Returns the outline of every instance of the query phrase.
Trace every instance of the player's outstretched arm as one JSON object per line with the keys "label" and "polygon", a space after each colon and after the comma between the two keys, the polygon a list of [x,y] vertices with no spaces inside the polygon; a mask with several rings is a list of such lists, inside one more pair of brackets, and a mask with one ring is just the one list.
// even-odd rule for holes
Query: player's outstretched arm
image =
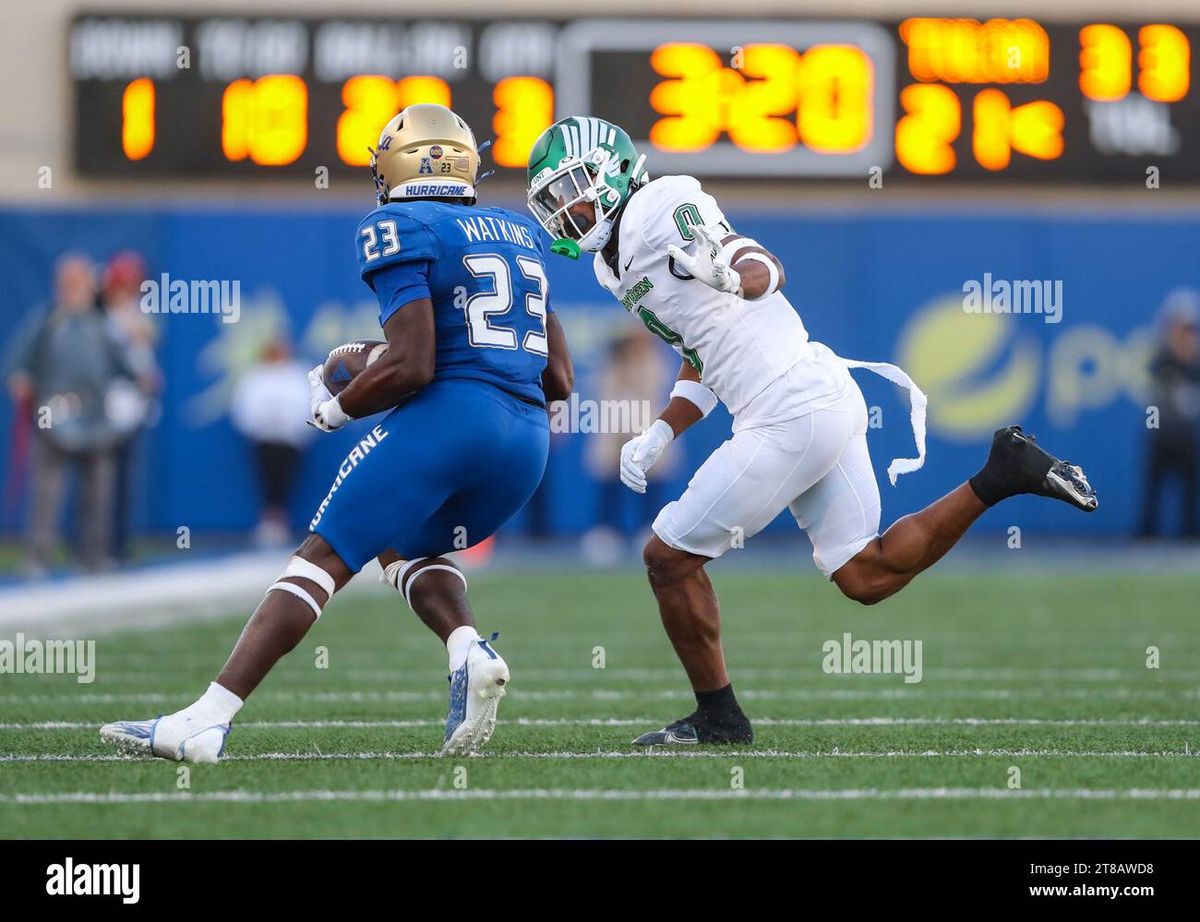
{"label": "player's outstretched arm", "polygon": [[546,331],[548,343],[548,352],[547,365],[542,375],[542,384],[547,402],[568,399],[573,390],[574,378],[574,371],[564,331],[555,313],[549,313],[546,322]]}
{"label": "player's outstretched arm", "polygon": [[381,357],[353,379],[339,395],[341,409],[353,420],[395,408],[403,398],[431,382],[434,376],[436,349],[435,327],[432,303],[427,297],[409,303],[393,313],[383,326],[388,348]]}
{"label": "player's outstretched arm", "polygon": [[689,274],[716,290],[736,295],[746,300],[758,300],[781,289],[786,281],[782,262],[754,239],[734,234],[725,234],[726,228],[720,225],[696,225],[691,229],[695,239],[694,251],[690,253],[674,244],[667,246],[668,255]]}

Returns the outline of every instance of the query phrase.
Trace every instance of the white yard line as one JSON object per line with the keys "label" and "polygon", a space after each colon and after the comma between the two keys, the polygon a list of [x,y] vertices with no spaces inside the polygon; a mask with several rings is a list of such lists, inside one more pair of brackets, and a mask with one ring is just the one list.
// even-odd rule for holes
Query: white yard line
{"label": "white yard line", "polygon": [[[1116,750],[1102,751],[1024,748],[1019,749],[852,751],[832,750],[826,751],[738,750],[721,751],[682,749],[605,750],[591,751],[516,751],[477,754],[470,759],[570,761],[574,760],[701,759],[742,760],[775,759],[798,760],[849,759],[874,759],[879,760],[921,758],[966,759],[986,757],[1091,758],[1199,758],[1200,752]],[[270,752],[247,755],[230,754],[223,757],[221,762],[395,761],[415,761],[441,758],[439,751],[357,751],[353,752]],[[140,757],[121,754],[45,754],[0,755],[0,763],[99,763],[141,761]]]}
{"label": "white yard line", "polygon": [[[1153,719],[1145,718],[1123,719],[992,718],[986,717],[897,717],[883,716],[851,718],[757,718],[752,722],[757,726],[801,727],[940,726],[1157,727],[1200,727],[1200,719]],[[381,729],[396,729],[444,726],[445,721],[437,719],[349,720],[234,721],[234,729]],[[662,721],[660,717],[628,718],[582,718],[524,718],[502,719],[500,725],[530,727],[632,727],[653,726]],[[101,722],[71,721],[0,722],[0,730],[24,731],[37,730],[71,730],[98,729]]]}
{"label": "white yard line", "polygon": [[537,788],[533,789],[299,790],[268,792],[241,790],[191,793],[79,792],[0,794],[0,804],[27,805],[82,804],[245,803],[269,804],[304,802],[363,802],[376,803],[420,801],[535,800],[582,801],[736,801],[947,800],[1200,800],[1200,788],[1091,789],[921,788],[893,789],[660,789],[638,790]]}
{"label": "white yard line", "polygon": [[[738,692],[742,700],[781,701],[973,700],[1043,700],[1049,697],[1067,700],[1193,700],[1200,696],[1196,688],[1159,689],[1097,688],[1013,689],[1006,688],[978,689],[947,688],[943,686],[905,685],[898,681],[898,687],[849,689],[845,688],[811,689],[749,690]],[[275,688],[255,693],[254,700],[320,703],[419,703],[446,700],[445,689],[366,691],[317,691],[287,690]],[[685,688],[663,689],[524,689],[514,683],[511,694],[515,700],[529,702],[596,701],[691,701],[694,695]],[[0,694],[0,704],[110,704],[128,702],[151,704],[185,703],[195,697],[187,692],[84,692],[85,685],[79,685],[80,692]]]}
{"label": "white yard line", "polygon": [[[1032,669],[976,667],[941,667],[925,665],[924,681],[936,680],[968,683],[987,682],[1076,682],[1085,683],[1146,682],[1149,674],[1143,667],[1130,669],[1074,667]],[[172,668],[209,668],[214,665],[211,655],[160,653],[154,655],[125,653],[117,650],[104,650],[104,661],[109,664],[103,671],[104,681],[157,682],[167,673],[166,663]],[[583,682],[614,681],[678,683],[683,680],[679,667],[647,668],[550,668],[522,667],[518,677],[524,682]],[[398,650],[387,666],[353,666],[355,681],[397,684],[409,680],[412,670],[428,670],[433,660],[402,655]],[[746,667],[737,669],[737,676],[743,683],[777,681],[815,683],[836,681],[835,677],[825,676],[801,666],[788,668]],[[1200,677],[1200,669],[1173,668],[1151,674],[1154,682],[1196,682]],[[354,653],[356,665],[375,658]]]}

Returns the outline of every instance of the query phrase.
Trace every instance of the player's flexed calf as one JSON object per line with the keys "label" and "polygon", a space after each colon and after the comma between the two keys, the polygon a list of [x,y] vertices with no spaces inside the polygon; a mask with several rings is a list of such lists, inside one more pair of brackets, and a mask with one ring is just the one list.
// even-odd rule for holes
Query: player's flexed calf
{"label": "player's flexed calf", "polygon": [[217,762],[234,716],[275,663],[306,635],[332,595],[372,558],[379,557],[387,579],[449,650],[450,708],[442,751],[461,755],[487,743],[509,675],[507,665],[476,631],[463,574],[444,557],[463,533],[472,545],[490,536],[524,504],[542,479],[548,448],[546,401],[566,398],[573,384],[565,339],[549,305],[540,234],[526,216],[474,204],[479,157],[473,134],[463,120],[441,105],[415,105],[404,110],[383,129],[372,163],[379,207],[358,226],[357,244],[362,278],[376,293],[387,344],[359,362],[358,375],[331,376],[338,394],[330,393],[321,366],[311,372],[313,425],[329,432],[352,419],[388,413],[351,452],[311,523],[309,535],[251,618],[221,673],[197,701],[183,710],[154,720],[117,722],[101,728],[103,738],[168,759]]}
{"label": "player's flexed calf", "polygon": [[692,176],[665,176],[651,182],[626,132],[601,119],[571,117],[552,126],[535,143],[529,161],[529,205],[545,229],[557,239],[551,250],[577,256],[581,250],[593,251],[597,281],[684,357],[669,405],[649,429],[623,446],[620,477],[633,490],[645,492],[645,474],[677,436],[723,401],[733,416],[733,434],[696,472],[683,496],[660,511],[643,554],[663,624],[695,690],[697,711],[635,741],[644,744],[751,742],[752,726],[736,702],[722,653],[717,600],[703,566],[729,549],[736,536],[754,536],[786,508],[811,538],[816,566],[849,597],[870,605],[894,593],[943,556],[987,506],[1021,492],[1061,499],[1085,511],[1096,508],[1096,497],[1080,470],[1047,454],[1016,426],[997,431],[987,463],[978,474],[924,510],[900,519],[879,536],[880,500],[866,442],[867,410],[847,367],[867,367],[910,390],[918,458],[892,461],[890,478],[919,468],[924,458],[924,396],[901,370],[889,364],[846,361],[810,339],[798,314],[781,292],[785,273],[778,259],[755,241],[735,234],[716,202]]}

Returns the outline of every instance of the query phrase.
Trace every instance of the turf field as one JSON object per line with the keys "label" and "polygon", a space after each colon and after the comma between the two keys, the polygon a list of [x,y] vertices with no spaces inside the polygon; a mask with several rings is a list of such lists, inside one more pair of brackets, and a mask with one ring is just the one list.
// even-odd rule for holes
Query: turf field
{"label": "turf field", "polygon": [[[1095,572],[1056,581],[1047,573],[930,572],[895,599],[868,610],[844,600],[817,577],[715,567],[725,615],[726,649],[739,695],[759,734],[753,747],[644,754],[627,745],[633,736],[691,711],[691,697],[660,628],[644,579],[637,572],[478,574],[471,592],[483,627],[503,630],[499,645],[514,673],[488,755],[453,761],[436,758],[445,706],[444,651],[395,598],[338,598],[308,638],[275,672],[238,716],[223,765],[192,767],[186,780],[175,763],[117,757],[96,736],[100,722],[171,711],[189,702],[220,666],[246,615],[147,633],[100,635],[96,682],[79,686],[71,676],[0,676],[0,827],[6,836],[94,837],[863,836],[1197,836],[1200,832],[1200,638],[1196,629],[1200,581],[1195,575]],[[822,645],[848,631],[857,639],[922,640],[923,680],[909,685],[898,675],[830,675],[822,671]],[[1145,667],[1150,645],[1160,649],[1161,669]],[[328,648],[328,668],[318,668],[318,647]],[[1020,770],[1020,789],[1009,788],[1011,768]]]}

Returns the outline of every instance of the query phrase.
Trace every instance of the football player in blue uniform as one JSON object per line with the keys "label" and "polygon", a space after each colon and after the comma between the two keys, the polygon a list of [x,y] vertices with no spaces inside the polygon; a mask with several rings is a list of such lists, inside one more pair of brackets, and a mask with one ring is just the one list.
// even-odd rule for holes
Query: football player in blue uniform
{"label": "football player in blue uniform", "polygon": [[119,722],[103,726],[101,736],[132,750],[174,760],[215,763],[221,755],[232,718],[275,663],[301,641],[333,594],[374,557],[380,559],[386,579],[448,648],[451,704],[442,752],[457,755],[478,751],[490,738],[509,673],[504,660],[476,630],[462,572],[442,555],[488,538],[528,500],[542,479],[548,452],[547,401],[568,398],[574,379],[565,337],[549,303],[544,248],[538,228],[526,215],[474,204],[480,153],[468,124],[443,105],[408,106],[384,127],[371,163],[379,206],[359,225],[356,240],[361,277],[376,293],[388,349],[335,396],[327,391],[320,366],[312,371],[312,425],[331,432],[353,419],[387,413],[351,450],[311,522],[309,534],[247,624],[223,670],[199,699],[181,711],[152,720]]}

